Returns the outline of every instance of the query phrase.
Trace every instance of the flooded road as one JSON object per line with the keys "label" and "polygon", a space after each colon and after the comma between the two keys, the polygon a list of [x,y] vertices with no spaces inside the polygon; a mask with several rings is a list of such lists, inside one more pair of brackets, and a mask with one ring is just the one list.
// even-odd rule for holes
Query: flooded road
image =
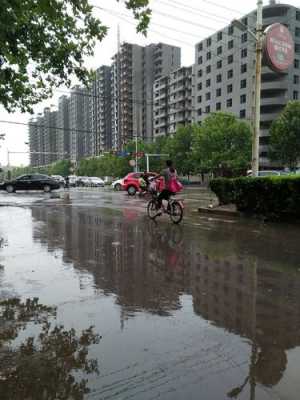
{"label": "flooded road", "polygon": [[[71,199],[48,198],[43,195],[1,195],[0,222],[0,298],[19,297],[23,299],[37,297],[42,304],[57,307],[56,323],[79,332],[92,326],[102,340],[89,346],[89,356],[98,361],[99,374],[87,376],[90,393],[84,394],[83,399],[173,399],[278,399],[299,400],[300,386],[299,373],[300,361],[300,228],[295,226],[265,225],[256,221],[226,220],[203,217],[194,212],[195,196],[189,192],[185,222],[182,226],[174,226],[164,217],[156,224],[146,218],[144,199],[129,198],[122,193],[83,192],[71,192]],[[35,331],[30,326],[20,336],[33,335]],[[75,378],[81,377],[79,367]]]}

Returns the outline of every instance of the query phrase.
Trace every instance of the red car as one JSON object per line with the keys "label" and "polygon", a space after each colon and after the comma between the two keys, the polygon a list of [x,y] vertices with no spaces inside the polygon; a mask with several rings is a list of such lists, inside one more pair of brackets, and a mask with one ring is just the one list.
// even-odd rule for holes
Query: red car
{"label": "red car", "polygon": [[[132,172],[134,173],[129,173],[123,180],[122,186],[122,190],[127,191],[128,194],[132,196],[136,194],[136,192],[140,191],[140,185],[139,180],[141,176],[144,173],[140,172]],[[150,177],[158,174],[150,172],[146,174]]]}

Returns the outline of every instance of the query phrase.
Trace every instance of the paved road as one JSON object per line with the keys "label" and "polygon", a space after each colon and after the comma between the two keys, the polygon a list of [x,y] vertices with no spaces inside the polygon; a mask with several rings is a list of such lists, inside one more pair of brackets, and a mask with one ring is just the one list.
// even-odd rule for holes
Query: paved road
{"label": "paved road", "polygon": [[[38,297],[43,304],[57,305],[57,322],[67,329],[73,328],[78,332],[92,325],[102,337],[101,342],[90,347],[89,356],[98,361],[100,372],[99,376],[78,371],[77,377],[86,376],[91,391],[84,399],[217,399],[226,399],[230,395],[239,394],[239,399],[299,399],[300,388],[298,374],[300,363],[300,270],[299,227],[280,225],[265,225],[256,221],[201,217],[195,210],[198,204],[211,201],[209,193],[190,188],[183,196],[186,201],[186,213],[183,226],[174,226],[165,216],[156,224],[146,218],[145,200],[107,191],[72,190],[69,197],[62,193],[51,195],[24,193],[12,195],[0,194],[0,209],[0,297]],[[29,326],[21,335],[22,339],[37,331]]]}

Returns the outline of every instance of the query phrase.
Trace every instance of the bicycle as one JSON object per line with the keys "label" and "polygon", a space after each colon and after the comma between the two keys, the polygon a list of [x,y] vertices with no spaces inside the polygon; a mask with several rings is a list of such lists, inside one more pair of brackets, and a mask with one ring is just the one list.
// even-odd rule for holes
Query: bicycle
{"label": "bicycle", "polygon": [[183,211],[184,207],[182,202],[173,198],[172,196],[168,199],[168,203],[167,208],[164,208],[164,205],[160,206],[157,193],[152,193],[152,198],[149,202],[147,206],[147,213],[149,218],[153,220],[165,213],[169,215],[171,220],[174,224],[178,224],[182,221],[183,217]]}

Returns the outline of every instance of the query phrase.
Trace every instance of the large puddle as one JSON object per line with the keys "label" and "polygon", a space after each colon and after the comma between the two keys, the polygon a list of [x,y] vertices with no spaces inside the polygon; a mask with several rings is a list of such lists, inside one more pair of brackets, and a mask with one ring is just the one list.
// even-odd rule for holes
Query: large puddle
{"label": "large puddle", "polygon": [[[300,361],[300,231],[298,227],[265,226],[258,223],[246,225],[196,218],[193,224],[177,227],[164,220],[157,225],[130,209],[122,211],[66,206],[40,206],[26,209],[0,207],[0,298],[18,297],[22,299],[38,297],[41,304],[57,307],[56,323],[62,325],[64,329],[80,332],[94,325],[94,333],[102,336],[101,340],[88,346],[89,357],[97,361],[99,373],[88,374],[79,367],[73,375],[77,381],[84,376],[91,392],[82,395],[84,399],[214,399],[299,399],[300,387],[299,373]],[[14,341],[39,334],[38,328],[29,324]],[[54,392],[47,400],[57,399]]]}

